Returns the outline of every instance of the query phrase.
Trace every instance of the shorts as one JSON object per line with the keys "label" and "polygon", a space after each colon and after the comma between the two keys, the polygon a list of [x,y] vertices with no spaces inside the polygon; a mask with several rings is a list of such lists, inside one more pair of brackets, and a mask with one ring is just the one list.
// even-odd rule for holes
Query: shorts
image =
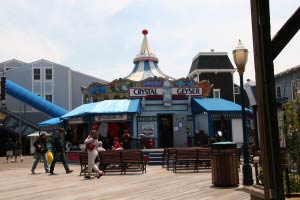
{"label": "shorts", "polygon": [[6,151],[6,156],[13,156],[13,150],[8,150],[10,151]]}
{"label": "shorts", "polygon": [[20,149],[16,149],[15,152],[15,156],[21,156],[22,154],[22,150]]}

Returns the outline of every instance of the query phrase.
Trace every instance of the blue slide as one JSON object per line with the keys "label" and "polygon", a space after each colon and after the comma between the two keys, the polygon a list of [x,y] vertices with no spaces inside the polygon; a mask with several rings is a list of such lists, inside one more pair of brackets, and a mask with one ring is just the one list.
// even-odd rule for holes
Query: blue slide
{"label": "blue slide", "polygon": [[13,97],[31,106],[36,109],[53,117],[59,117],[67,113],[68,111],[44,99],[30,91],[24,88],[9,80],[6,80],[6,92]]}

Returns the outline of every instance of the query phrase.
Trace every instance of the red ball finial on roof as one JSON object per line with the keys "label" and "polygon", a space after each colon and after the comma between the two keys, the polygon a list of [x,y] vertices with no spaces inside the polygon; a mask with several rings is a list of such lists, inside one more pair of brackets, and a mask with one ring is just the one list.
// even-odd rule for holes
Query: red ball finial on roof
{"label": "red ball finial on roof", "polygon": [[147,35],[148,34],[148,30],[146,29],[145,28],[142,32],[143,35]]}

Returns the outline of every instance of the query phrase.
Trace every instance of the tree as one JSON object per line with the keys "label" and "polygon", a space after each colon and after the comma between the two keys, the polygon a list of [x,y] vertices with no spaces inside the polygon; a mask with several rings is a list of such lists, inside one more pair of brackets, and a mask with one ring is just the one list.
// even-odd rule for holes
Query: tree
{"label": "tree", "polygon": [[293,171],[300,173],[300,100],[296,99],[283,104],[282,109],[283,107],[284,125],[284,131],[286,142],[287,149],[288,153],[288,157],[289,165]]}

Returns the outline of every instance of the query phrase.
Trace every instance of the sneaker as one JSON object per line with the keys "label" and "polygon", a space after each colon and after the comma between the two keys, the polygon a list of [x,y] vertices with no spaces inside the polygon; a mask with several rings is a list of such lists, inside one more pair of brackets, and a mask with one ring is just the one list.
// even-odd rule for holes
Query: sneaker
{"label": "sneaker", "polygon": [[46,170],[45,173],[50,173],[49,170]]}
{"label": "sneaker", "polygon": [[50,175],[55,175],[55,173],[50,171]]}
{"label": "sneaker", "polygon": [[73,172],[73,170],[67,170],[66,173],[69,174]]}
{"label": "sneaker", "polygon": [[31,170],[32,174],[35,174],[35,171],[33,170]]}

